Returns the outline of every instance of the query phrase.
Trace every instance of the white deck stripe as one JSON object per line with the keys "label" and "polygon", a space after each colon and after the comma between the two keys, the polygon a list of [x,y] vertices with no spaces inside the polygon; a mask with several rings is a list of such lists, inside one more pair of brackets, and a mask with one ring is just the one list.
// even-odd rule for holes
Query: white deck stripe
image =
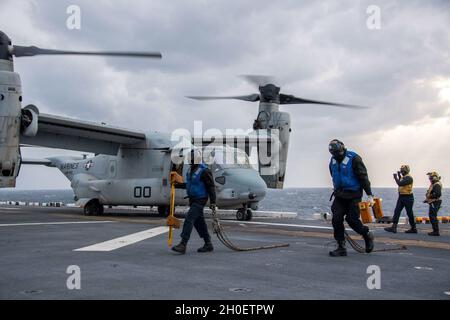
{"label": "white deck stripe", "polygon": [[169,227],[164,226],[162,227],[158,227],[146,230],[128,235],[92,245],[74,250],[75,251],[101,251],[105,252],[110,251],[126,246],[139,242],[146,239],[154,237],[169,231]]}
{"label": "white deck stripe", "polygon": [[31,226],[50,225],[59,225],[78,224],[87,224],[106,223],[112,223],[116,221],[76,221],[74,222],[56,222],[36,223],[24,223],[4,224],[0,224],[0,227],[20,226]]}

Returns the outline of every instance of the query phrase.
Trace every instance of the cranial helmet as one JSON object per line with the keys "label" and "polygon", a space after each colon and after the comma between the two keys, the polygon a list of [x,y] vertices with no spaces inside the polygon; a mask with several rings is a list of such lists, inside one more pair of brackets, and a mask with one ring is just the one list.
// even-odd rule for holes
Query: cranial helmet
{"label": "cranial helmet", "polygon": [[343,156],[345,152],[345,147],[344,143],[337,139],[334,139],[330,141],[328,148],[333,157],[336,157]]}
{"label": "cranial helmet", "polygon": [[409,165],[404,164],[404,166],[403,164],[400,168],[400,172],[403,174],[408,174],[410,173],[410,169]]}
{"label": "cranial helmet", "polygon": [[426,174],[430,177],[428,178],[434,182],[436,182],[440,180],[441,178],[437,172],[433,171],[434,172],[429,172]]}

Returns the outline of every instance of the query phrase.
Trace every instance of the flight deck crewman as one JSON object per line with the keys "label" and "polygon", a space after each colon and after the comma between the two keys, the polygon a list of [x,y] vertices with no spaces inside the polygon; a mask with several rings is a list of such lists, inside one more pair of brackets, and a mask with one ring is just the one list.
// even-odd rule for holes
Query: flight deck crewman
{"label": "flight deck crewman", "polygon": [[429,203],[429,216],[433,231],[427,234],[430,236],[440,236],[439,229],[439,222],[437,218],[437,215],[442,203],[441,197],[442,195],[442,187],[441,178],[437,172],[430,172],[426,174],[429,176],[430,186],[426,193],[426,198],[423,203]]}
{"label": "flight deck crewman", "polygon": [[214,210],[216,207],[216,199],[215,186],[212,173],[202,161],[202,156],[199,149],[193,149],[191,152],[190,167],[186,174],[185,185],[188,197],[189,197],[189,205],[190,207],[184,222],[181,237],[181,242],[172,248],[172,250],[182,254],[186,253],[186,247],[190,237],[193,228],[195,228],[200,236],[205,242],[204,246],[196,250],[199,252],[209,252],[213,251],[213,247],[204,216],[204,209],[209,197],[210,203],[210,208]]}
{"label": "flight deck crewman", "polygon": [[403,208],[406,208],[406,212],[408,217],[411,228],[404,233],[417,233],[415,218],[413,212],[414,199],[413,190],[413,179],[410,173],[410,167],[407,165],[402,165],[399,172],[393,174],[394,179],[398,186],[398,192],[399,194],[396,206],[394,212],[392,227],[384,228],[385,231],[395,233],[397,232],[397,227],[400,215]]}
{"label": "flight deck crewman", "polygon": [[374,246],[372,233],[367,226],[363,225],[360,219],[360,215],[358,203],[362,201],[363,189],[368,196],[369,201],[373,205],[374,201],[366,168],[360,156],[354,152],[347,150],[341,141],[334,139],[329,144],[329,151],[332,156],[329,166],[330,173],[332,177],[334,189],[334,200],[331,208],[332,212],[332,223],[334,231],[334,237],[338,245],[337,249],[329,253],[332,257],[342,256],[346,256],[344,218],[352,229],[363,237],[365,241],[365,250],[368,254],[373,250]]}

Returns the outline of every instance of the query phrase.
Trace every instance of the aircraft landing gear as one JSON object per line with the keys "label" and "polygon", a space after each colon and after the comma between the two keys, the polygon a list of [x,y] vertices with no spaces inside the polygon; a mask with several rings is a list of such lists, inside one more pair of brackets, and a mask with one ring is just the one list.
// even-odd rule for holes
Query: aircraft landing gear
{"label": "aircraft landing gear", "polygon": [[253,215],[252,211],[251,209],[247,209],[246,214],[246,221],[250,221],[252,219]]}
{"label": "aircraft landing gear", "polygon": [[158,206],[158,213],[160,217],[168,217],[169,215],[169,207],[167,206]]}
{"label": "aircraft landing gear", "polygon": [[104,211],[104,208],[97,199],[94,199],[90,201],[84,206],[84,214],[88,216],[95,215],[102,215]]}
{"label": "aircraft landing gear", "polygon": [[250,221],[252,218],[252,211],[251,209],[241,208],[242,209],[238,209],[236,215],[236,219],[239,221]]}

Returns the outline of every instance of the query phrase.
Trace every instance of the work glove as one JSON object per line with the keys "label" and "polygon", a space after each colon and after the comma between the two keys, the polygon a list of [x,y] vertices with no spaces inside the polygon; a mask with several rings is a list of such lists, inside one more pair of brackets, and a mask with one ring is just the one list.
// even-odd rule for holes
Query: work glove
{"label": "work glove", "polygon": [[368,198],[369,205],[372,207],[375,203],[373,195],[369,195]]}
{"label": "work glove", "polygon": [[183,183],[183,177],[176,172],[177,171],[173,171],[169,173],[171,174],[170,175],[169,179],[171,184],[178,184]]}
{"label": "work glove", "polygon": [[218,208],[217,207],[216,204],[210,204],[209,208],[214,211]]}

